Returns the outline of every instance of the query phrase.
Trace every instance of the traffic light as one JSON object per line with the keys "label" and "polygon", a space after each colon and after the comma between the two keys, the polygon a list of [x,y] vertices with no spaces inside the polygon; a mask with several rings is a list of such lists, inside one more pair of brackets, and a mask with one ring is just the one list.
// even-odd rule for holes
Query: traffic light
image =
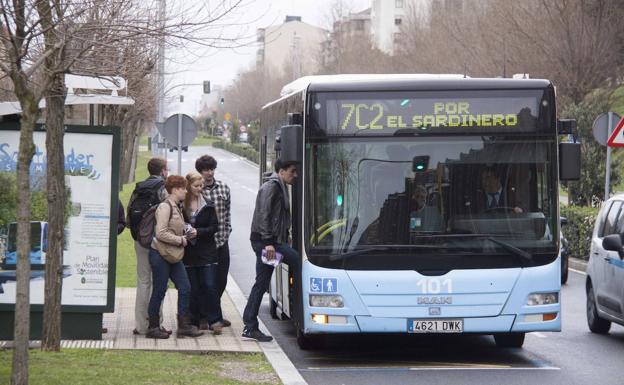
{"label": "traffic light", "polygon": [[220,99],[220,105],[224,105],[224,99],[222,96]]}
{"label": "traffic light", "polygon": [[415,172],[423,172],[427,171],[428,168],[429,156],[425,155],[426,156],[417,156],[413,157],[412,166],[412,171]]}
{"label": "traffic light", "polygon": [[209,94],[211,91],[211,86],[210,81],[203,81],[203,93],[205,94]]}

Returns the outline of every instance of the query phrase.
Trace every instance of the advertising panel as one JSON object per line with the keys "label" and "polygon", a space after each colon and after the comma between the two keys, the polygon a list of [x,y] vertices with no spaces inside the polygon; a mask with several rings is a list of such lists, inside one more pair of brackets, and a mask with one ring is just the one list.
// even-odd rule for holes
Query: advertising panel
{"label": "advertising panel", "polygon": [[[109,128],[97,130],[74,129],[68,128],[64,138],[65,164],[65,177],[67,201],[65,213],[65,238],[63,262],[62,306],[110,307],[112,300],[108,290],[115,287],[109,280],[114,279],[114,267],[116,235],[112,230],[116,222],[117,200],[112,198],[117,196],[117,171],[112,168],[117,164],[115,147],[116,143],[115,132]],[[0,186],[8,191],[0,201],[0,232],[2,239],[0,250],[0,304],[14,304],[16,291],[15,273],[17,256],[17,230],[14,198],[17,194],[15,178],[20,132],[15,130],[0,130]],[[30,170],[31,178],[31,254],[30,304],[42,305],[44,301],[44,273],[48,240],[47,206],[45,193],[47,161],[45,145],[45,132],[39,130],[33,134],[36,148]]]}

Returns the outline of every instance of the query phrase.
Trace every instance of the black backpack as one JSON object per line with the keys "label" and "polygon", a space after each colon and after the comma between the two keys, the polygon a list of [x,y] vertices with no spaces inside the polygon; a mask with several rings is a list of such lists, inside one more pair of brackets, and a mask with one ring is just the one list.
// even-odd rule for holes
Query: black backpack
{"label": "black backpack", "polygon": [[153,178],[137,183],[135,189],[132,194],[132,198],[128,207],[127,224],[134,240],[138,240],[138,232],[140,223],[145,213],[152,207],[161,203],[159,193],[164,184],[164,180],[161,178]]}

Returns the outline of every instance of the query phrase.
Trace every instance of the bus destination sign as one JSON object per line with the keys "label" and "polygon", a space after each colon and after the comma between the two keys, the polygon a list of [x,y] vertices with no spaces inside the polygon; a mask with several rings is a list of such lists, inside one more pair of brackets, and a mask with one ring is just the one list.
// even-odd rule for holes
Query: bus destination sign
{"label": "bus destination sign", "polygon": [[392,99],[376,100],[372,99],[356,100],[330,100],[328,104],[328,127],[336,127],[339,135],[359,132],[365,130],[381,132],[394,131],[400,129],[413,129],[421,131],[436,130],[451,130],[455,131],[469,129],[490,130],[494,128],[505,129],[519,129],[520,131],[535,130],[537,117],[537,98],[529,97],[518,97],[514,98],[476,98],[454,99]]}

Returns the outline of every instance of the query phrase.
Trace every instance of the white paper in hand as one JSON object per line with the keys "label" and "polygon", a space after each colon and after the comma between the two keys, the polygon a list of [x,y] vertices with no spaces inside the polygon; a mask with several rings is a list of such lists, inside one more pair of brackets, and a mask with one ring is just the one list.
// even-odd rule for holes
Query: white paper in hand
{"label": "white paper in hand", "polygon": [[264,250],[263,248],[261,255],[261,261],[265,264],[270,265],[275,267],[280,264],[283,258],[282,254],[276,251],[275,254],[275,258],[270,260],[266,258],[267,253],[265,248]]}

